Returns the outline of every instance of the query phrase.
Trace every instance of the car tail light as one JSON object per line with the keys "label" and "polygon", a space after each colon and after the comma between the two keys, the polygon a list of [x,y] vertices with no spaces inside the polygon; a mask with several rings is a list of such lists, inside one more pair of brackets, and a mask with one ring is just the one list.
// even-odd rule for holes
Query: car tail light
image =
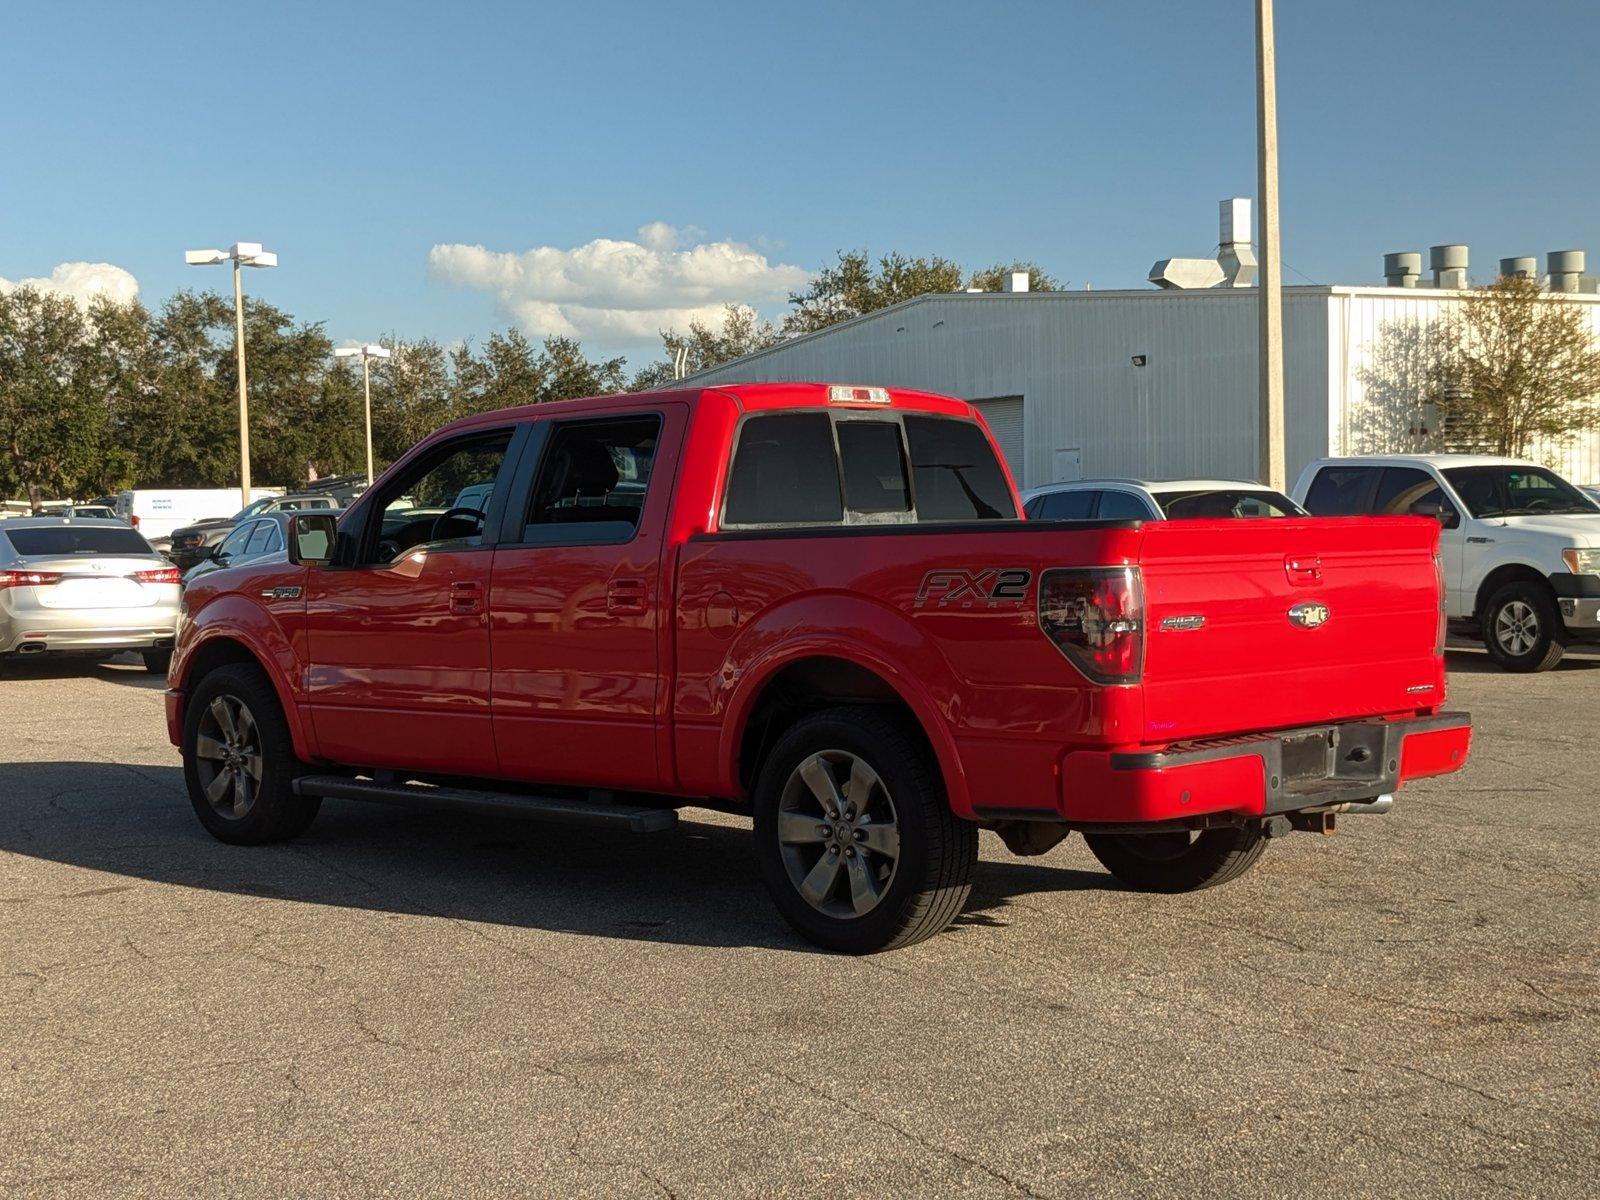
{"label": "car tail light", "polygon": [[1441,657],[1445,653],[1448,629],[1447,610],[1447,581],[1442,553],[1435,552],[1433,558],[1438,596],[1438,614],[1435,650],[1435,657]]}
{"label": "car tail light", "polygon": [[134,529],[138,529],[140,526],[140,516],[131,513],[128,519],[131,525]]}
{"label": "car tail light", "polygon": [[0,571],[0,589],[13,587],[36,586],[49,586],[58,583],[61,577],[59,572]]}
{"label": "car tail light", "polygon": [[1095,683],[1120,684],[1137,682],[1142,672],[1144,644],[1144,603],[1140,571],[1134,567],[1049,570],[1042,576],[1039,595],[1040,628],[1079,671]]}
{"label": "car tail light", "polygon": [[180,582],[181,573],[178,567],[168,567],[136,572],[133,578],[138,582],[144,584],[175,584]]}

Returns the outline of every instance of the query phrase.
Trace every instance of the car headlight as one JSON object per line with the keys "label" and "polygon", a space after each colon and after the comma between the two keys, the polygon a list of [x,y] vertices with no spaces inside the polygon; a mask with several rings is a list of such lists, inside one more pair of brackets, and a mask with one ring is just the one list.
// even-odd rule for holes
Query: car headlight
{"label": "car headlight", "polygon": [[1562,551],[1562,557],[1569,570],[1574,574],[1600,574],[1600,549],[1584,549],[1570,548]]}

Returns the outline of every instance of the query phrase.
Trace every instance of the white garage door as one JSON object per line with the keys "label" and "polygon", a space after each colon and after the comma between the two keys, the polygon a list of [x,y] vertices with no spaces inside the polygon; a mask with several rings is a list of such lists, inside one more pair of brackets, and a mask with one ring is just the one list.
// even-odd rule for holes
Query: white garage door
{"label": "white garage door", "polygon": [[989,425],[997,443],[1019,488],[1027,486],[1024,477],[1024,400],[1020,395],[976,400],[971,402]]}

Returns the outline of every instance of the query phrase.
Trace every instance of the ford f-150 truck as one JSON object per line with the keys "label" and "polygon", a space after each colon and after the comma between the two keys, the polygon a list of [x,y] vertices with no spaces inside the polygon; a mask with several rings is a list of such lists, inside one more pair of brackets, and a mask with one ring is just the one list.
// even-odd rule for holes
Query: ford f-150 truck
{"label": "ford f-150 truck", "polygon": [[646,831],[672,826],[682,805],[749,813],[761,870],[779,910],[803,934],[827,947],[861,953],[909,943],[941,930],[966,902],[982,827],[1019,853],[1042,853],[1077,829],[1108,870],[1133,887],[1179,893],[1238,877],[1279,834],[1331,830],[1339,814],[1385,811],[1405,782],[1459,769],[1469,749],[1469,718],[1446,710],[1437,522],[1421,518],[1164,522],[1020,520],[1016,489],[981,419],[967,403],[917,392],[814,384],[760,384],[599,398],[480,414],[439,430],[396,463],[342,517],[296,514],[287,557],[207,575],[188,590],[165,704],[198,819],[221,841],[255,844],[300,834],[326,798],[368,799]]}

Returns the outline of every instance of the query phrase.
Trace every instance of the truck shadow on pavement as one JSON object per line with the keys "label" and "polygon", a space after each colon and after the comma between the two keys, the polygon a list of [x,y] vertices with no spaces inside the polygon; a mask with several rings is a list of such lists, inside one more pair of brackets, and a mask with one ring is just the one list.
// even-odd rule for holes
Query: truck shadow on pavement
{"label": "truck shadow on pavement", "polygon": [[[198,824],[187,800],[179,767],[76,761],[0,763],[0,854],[14,854],[129,878],[220,893],[604,937],[714,947],[754,946],[808,952],[815,949],[791,932],[769,903],[754,860],[749,827],[689,809],[675,831],[650,835],[583,830],[490,818],[421,812],[353,802],[326,802],[312,830],[293,842],[263,847],[233,847],[214,841]],[[1071,890],[1120,889],[1108,875],[1032,863],[984,862],[957,927],[1009,925],[1012,898]]]}

